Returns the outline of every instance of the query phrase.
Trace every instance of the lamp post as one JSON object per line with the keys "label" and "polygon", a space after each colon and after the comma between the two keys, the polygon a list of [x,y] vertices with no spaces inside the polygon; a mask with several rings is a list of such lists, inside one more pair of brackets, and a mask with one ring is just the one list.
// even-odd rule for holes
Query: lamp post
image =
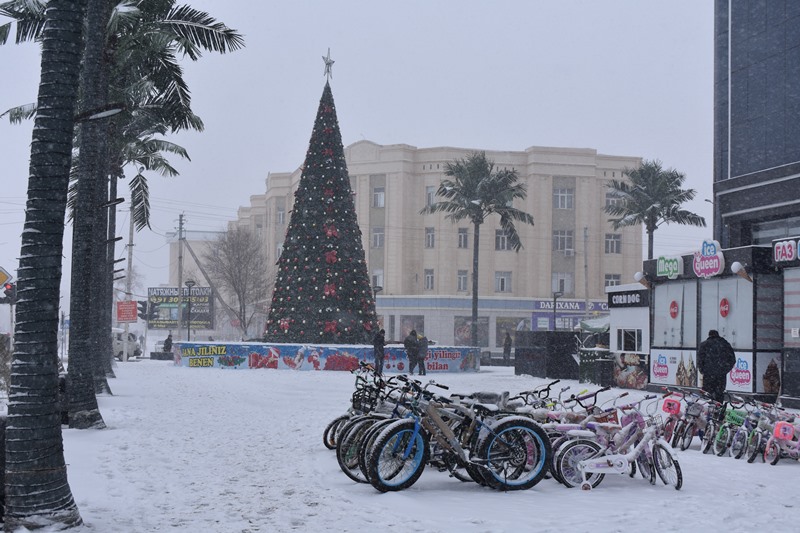
{"label": "lamp post", "polygon": [[563,292],[559,291],[554,291],[553,294],[553,331],[557,331],[556,322],[556,315],[557,299],[563,295]]}
{"label": "lamp post", "polygon": [[188,290],[187,307],[187,342],[190,342],[191,324],[191,302],[192,304],[191,295],[191,290],[196,284],[194,280],[188,279],[184,283]]}

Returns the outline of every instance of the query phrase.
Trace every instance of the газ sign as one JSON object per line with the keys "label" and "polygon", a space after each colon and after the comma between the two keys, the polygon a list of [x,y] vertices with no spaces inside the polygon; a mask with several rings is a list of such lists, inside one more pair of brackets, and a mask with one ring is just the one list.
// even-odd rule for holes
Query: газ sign
{"label": "\u0433\u0430\u0437 sign", "polygon": [[775,263],[790,262],[798,258],[798,245],[800,241],[793,239],[789,240],[773,241],[773,260]]}

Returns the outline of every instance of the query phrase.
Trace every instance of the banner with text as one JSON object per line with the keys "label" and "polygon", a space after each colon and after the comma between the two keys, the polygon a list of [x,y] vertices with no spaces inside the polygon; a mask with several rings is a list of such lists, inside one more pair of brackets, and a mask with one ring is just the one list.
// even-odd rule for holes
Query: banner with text
{"label": "banner with text", "polygon": [[[214,329],[214,299],[210,287],[202,287],[196,286],[191,289],[191,295],[188,288],[166,287],[148,288],[148,304],[149,312],[148,329],[176,330],[178,326],[178,317],[181,316],[181,325],[183,329],[187,329],[187,320],[191,313],[191,330],[205,330]],[[191,300],[191,307],[188,306]]]}

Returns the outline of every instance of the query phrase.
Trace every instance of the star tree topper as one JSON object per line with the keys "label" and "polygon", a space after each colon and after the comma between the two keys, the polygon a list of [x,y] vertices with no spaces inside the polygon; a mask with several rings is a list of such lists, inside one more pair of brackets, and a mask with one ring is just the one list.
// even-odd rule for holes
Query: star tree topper
{"label": "star tree topper", "polygon": [[332,78],[332,66],[335,62],[330,57],[330,47],[328,50],[327,56],[322,56],[323,62],[324,60],[325,66],[324,74],[328,79],[328,80]]}

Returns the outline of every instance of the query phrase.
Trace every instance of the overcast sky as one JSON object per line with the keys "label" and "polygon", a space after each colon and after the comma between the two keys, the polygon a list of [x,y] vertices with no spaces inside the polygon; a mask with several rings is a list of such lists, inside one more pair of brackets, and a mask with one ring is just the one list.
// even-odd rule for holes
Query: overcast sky
{"label": "overcast sky", "polygon": [[[134,268],[144,277],[143,288],[168,282],[168,249],[163,234],[176,229],[178,215],[185,212],[188,230],[220,230],[253,195],[263,193],[266,173],[292,171],[302,165],[325,80],[323,57],[329,48],[334,63],[331,84],[345,146],[364,138],[380,144],[404,143],[419,147],[447,146],[518,151],[534,145],[595,148],[599,153],[656,159],[687,174],[687,187],[698,190],[698,199],[687,207],[711,220],[712,153],[713,2],[692,0],[513,0],[492,2],[471,0],[327,1],[194,0],[188,3],[243,33],[247,48],[227,55],[208,54],[196,62],[183,61],[194,110],[205,121],[206,131],[169,138],[189,150],[191,162],[172,160],[182,176],[170,179],[149,175],[153,219],[152,229],[135,235]],[[6,119],[0,122],[0,266],[12,272],[20,252],[32,124],[11,126]],[[12,40],[0,49],[0,111],[36,100],[39,72],[39,48],[34,44],[14,45]],[[665,226],[656,232],[656,253],[679,253],[695,249],[712,231]],[[67,301],[71,237],[68,232],[62,297]],[[120,212],[118,234],[127,238],[127,212]],[[0,314],[0,332],[8,329]],[[127,181],[119,188],[127,198]]]}

